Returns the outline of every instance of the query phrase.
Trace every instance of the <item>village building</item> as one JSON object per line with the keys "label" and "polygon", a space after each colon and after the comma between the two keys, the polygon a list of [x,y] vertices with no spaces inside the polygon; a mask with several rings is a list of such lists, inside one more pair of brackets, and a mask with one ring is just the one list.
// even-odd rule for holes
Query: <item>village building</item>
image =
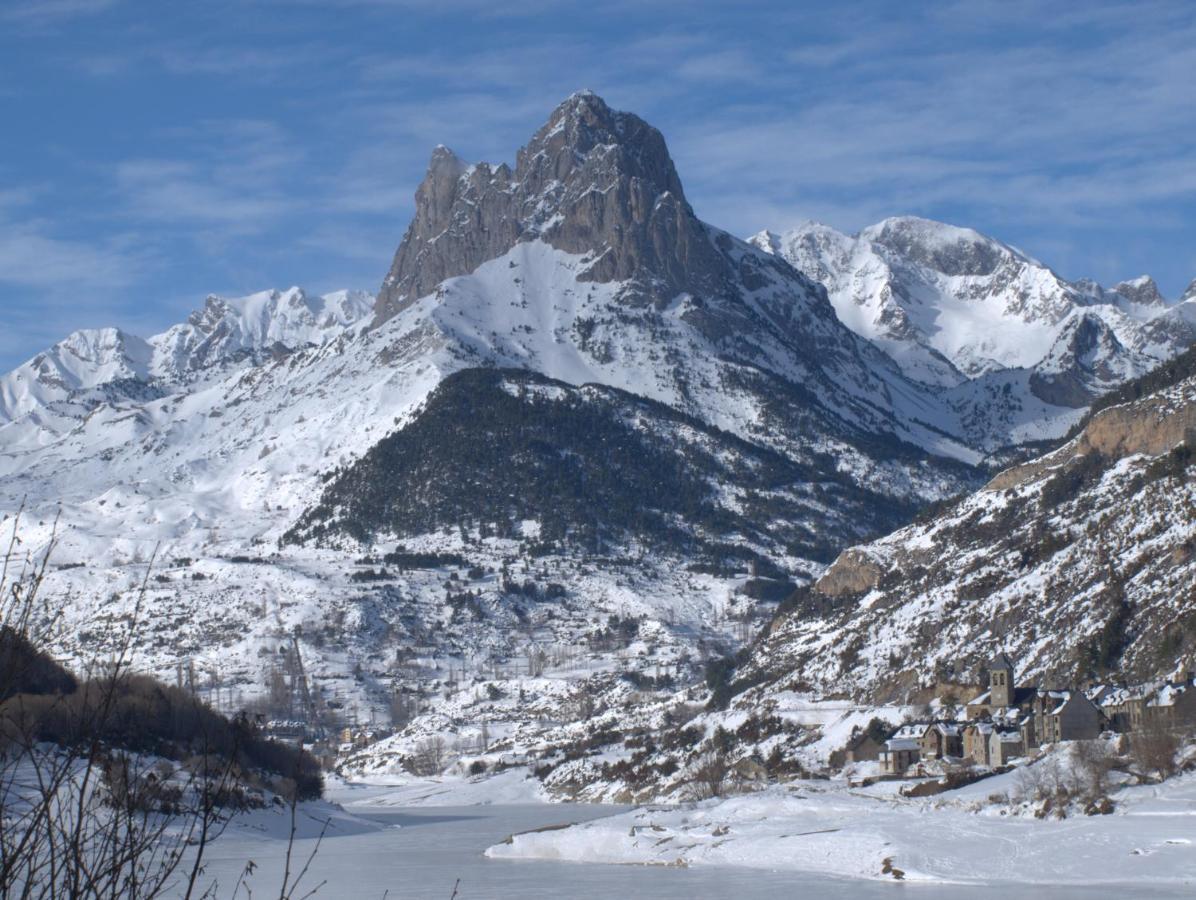
{"label": "village building", "polygon": [[990,738],[995,726],[991,721],[981,720],[975,720],[967,723],[962,730],[963,756],[970,759],[978,765],[990,765]]}
{"label": "village building", "polygon": [[848,763],[877,760],[884,746],[883,742],[876,739],[867,731],[862,731],[861,733],[853,737],[848,743],[845,749],[845,759]]}
{"label": "village building", "polygon": [[1130,732],[1141,728],[1145,720],[1147,704],[1154,689],[1150,687],[1137,686],[1133,687],[1109,687],[1098,692],[1094,702],[1098,703],[1103,716],[1111,729],[1120,733]]}
{"label": "village building", "polygon": [[1174,728],[1196,724],[1196,682],[1189,676],[1181,681],[1169,681],[1160,686],[1145,703],[1144,712],[1144,720],[1153,724],[1157,723],[1167,728]]}
{"label": "village building", "polygon": [[1020,729],[1003,726],[994,726],[989,736],[988,757],[987,765],[994,767],[1006,766],[1012,760],[1025,754],[1026,746]]}
{"label": "village building", "polygon": [[901,726],[885,743],[879,754],[881,773],[888,775],[903,775],[911,766],[920,761],[921,739],[927,727],[924,723]]}
{"label": "village building", "polygon": [[942,759],[950,757],[957,758],[963,756],[963,750],[961,732],[961,727],[958,723],[950,722],[936,722],[927,725],[919,739],[921,758],[926,759]]}
{"label": "village building", "polygon": [[996,766],[1005,763],[993,761],[992,752],[994,732],[999,732],[1007,737],[1001,738],[1007,742],[1011,740],[1007,735],[1014,734],[1018,735],[1019,753],[1023,752],[1026,744],[1022,731],[1027,719],[1018,709],[1004,709],[983,719],[970,721],[964,725],[962,730],[963,746],[963,755],[979,765]]}
{"label": "village building", "polygon": [[989,718],[1006,714],[1010,710],[1014,710],[1023,707],[1034,696],[1034,688],[1016,687],[1014,665],[1003,651],[988,663],[988,689],[966,704],[965,715],[968,720]]}
{"label": "village building", "polygon": [[1032,710],[1033,718],[1033,735],[1029,735],[1023,727],[1023,741],[1029,746],[1062,741],[1094,739],[1100,735],[1103,724],[1101,712],[1083,692],[1068,690],[1055,691],[1041,690],[1034,695]]}

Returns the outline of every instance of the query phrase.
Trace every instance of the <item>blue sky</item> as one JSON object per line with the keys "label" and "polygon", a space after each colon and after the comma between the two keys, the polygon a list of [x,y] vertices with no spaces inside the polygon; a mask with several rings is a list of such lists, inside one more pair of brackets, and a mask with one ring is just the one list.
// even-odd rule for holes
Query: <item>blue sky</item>
{"label": "blue sky", "polygon": [[851,232],[888,215],[912,213],[971,226],[1021,247],[1069,277],[1091,276],[1108,283],[1149,271],[1173,299],[1196,274],[1196,12],[1191,2],[1075,3],[786,3],[508,2],[368,0],[207,0],[189,4],[136,0],[3,0],[0,4],[0,235],[0,368],[7,369],[75,328],[115,324],[146,336],[184,317],[208,293],[239,294],[298,283],[318,292],[347,286],[376,290],[409,218],[413,194],[434,144],[446,143],[466,159],[508,160],[562,97],[585,86],[663,129],[694,208],[703,219],[743,235],[815,218]]}

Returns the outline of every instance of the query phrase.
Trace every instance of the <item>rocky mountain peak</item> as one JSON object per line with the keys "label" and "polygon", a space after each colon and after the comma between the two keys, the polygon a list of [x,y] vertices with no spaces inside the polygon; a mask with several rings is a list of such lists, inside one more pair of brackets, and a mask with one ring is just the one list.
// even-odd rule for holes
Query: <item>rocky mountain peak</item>
{"label": "rocky mountain peak", "polygon": [[608,188],[616,179],[633,179],[644,182],[647,189],[655,195],[667,193],[684,202],[684,193],[662,133],[634,114],[612,110],[600,97],[589,91],[581,91],[572,95],[558,106],[517,157],[516,177],[534,195],[551,189],[558,183],[582,190]]}
{"label": "rocky mountain peak", "polygon": [[911,216],[888,218],[861,231],[861,236],[874,243],[890,249],[908,259],[949,276],[991,276],[1002,263],[1018,255],[1005,245],[973,230]]}
{"label": "rocky mountain peak", "polygon": [[613,110],[598,95],[582,90],[560,104],[517,155],[516,167],[463,164],[448,148],[436,147],[425,178],[416,193],[416,213],[399,247],[374,307],[377,326],[430,292],[445,279],[473,272],[481,263],[499,257],[521,241],[542,239],[556,249],[590,258],[582,280],[636,282],[642,294],[653,300],[668,299],[683,291],[716,290],[728,277],[728,263],[689,206],[662,133],[635,115]]}
{"label": "rocky mountain peak", "polygon": [[1196,301],[1196,279],[1193,279],[1188,285],[1180,298],[1180,302]]}
{"label": "rocky mountain peak", "polygon": [[1133,302],[1145,306],[1164,307],[1166,302],[1153,278],[1145,274],[1137,278],[1121,282],[1114,286],[1113,291]]}

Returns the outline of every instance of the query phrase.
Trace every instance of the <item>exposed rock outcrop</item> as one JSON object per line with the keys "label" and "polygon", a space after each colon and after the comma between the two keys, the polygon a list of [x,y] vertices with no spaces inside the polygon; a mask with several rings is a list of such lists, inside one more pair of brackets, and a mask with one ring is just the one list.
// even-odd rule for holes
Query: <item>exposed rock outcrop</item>
{"label": "exposed rock outcrop", "polygon": [[854,548],[841,553],[816,584],[816,588],[819,593],[832,598],[861,593],[874,588],[878,583],[883,571],[876,560],[860,550]]}
{"label": "exposed rock outcrop", "polygon": [[1001,472],[986,485],[986,490],[1003,490],[1029,483],[1046,471],[1072,459],[1094,453],[1113,460],[1139,454],[1155,456],[1165,453],[1187,440],[1191,444],[1196,433],[1196,383],[1189,382],[1134,403],[1115,406],[1098,412],[1075,439],[1056,451],[1031,462]]}

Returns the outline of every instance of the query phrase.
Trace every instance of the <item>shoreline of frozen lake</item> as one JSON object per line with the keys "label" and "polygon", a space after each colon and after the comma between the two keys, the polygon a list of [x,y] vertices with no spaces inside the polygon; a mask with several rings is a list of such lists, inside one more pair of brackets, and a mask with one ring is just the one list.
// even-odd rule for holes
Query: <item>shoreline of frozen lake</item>
{"label": "shoreline of frozen lake", "polygon": [[[448,900],[459,878],[457,900],[548,900],[629,897],[664,900],[734,897],[738,900],[775,900],[800,893],[821,898],[890,898],[912,886],[891,882],[836,878],[823,875],[726,865],[675,867],[558,861],[486,859],[483,852],[513,835],[548,827],[632,814],[626,808],[569,804],[492,804],[468,806],[411,806],[375,805],[394,801],[394,785],[339,785],[332,792],[356,827],[325,838],[298,895],[325,881],[315,898],[383,898]],[[287,846],[276,829],[234,827],[208,849],[207,881],[218,880],[217,896],[228,895],[249,858],[258,866],[249,884],[258,896],[277,890]],[[1104,895],[1126,898],[1189,895],[1190,886],[1111,884],[1097,887],[1017,884],[1004,883],[992,885],[918,884],[918,900],[1004,900],[1012,887],[1026,900],[1074,900]],[[314,845],[313,836],[297,840],[294,855],[300,868]]]}
{"label": "shoreline of frozen lake", "polygon": [[643,807],[565,829],[522,834],[486,850],[489,858],[615,865],[678,866],[705,871],[737,867],[758,871],[788,871],[797,876],[851,879],[858,885],[892,883],[897,869],[904,884],[952,885],[954,891],[973,886],[1005,886],[1023,897],[1037,889],[1056,897],[1063,886],[1074,887],[1087,895],[1148,896],[1189,895],[1196,887],[1196,774],[1181,775],[1158,785],[1124,787],[1114,792],[1115,812],[1089,816],[1072,809],[1066,818],[1036,818],[1032,805],[1011,806],[1006,798],[1014,788],[1016,773],[1008,773],[926,799],[901,797],[898,782],[883,782],[867,787],[852,787],[842,781],[793,782],[750,794],[671,807]]}

